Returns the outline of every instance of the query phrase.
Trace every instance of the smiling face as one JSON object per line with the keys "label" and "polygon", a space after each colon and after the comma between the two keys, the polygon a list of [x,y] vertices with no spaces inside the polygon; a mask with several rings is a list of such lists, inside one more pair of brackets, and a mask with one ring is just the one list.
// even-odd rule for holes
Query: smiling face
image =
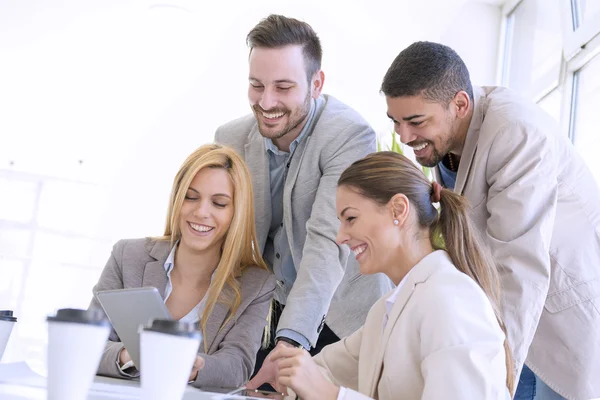
{"label": "smiling face", "polygon": [[[250,104],[258,123],[258,129],[262,136],[272,139],[279,139],[287,135],[290,143],[298,136],[306,122],[311,105],[311,99],[319,96],[322,83],[319,72],[308,82],[302,46],[298,45],[290,45],[279,48],[269,48],[257,47],[252,49],[249,59],[249,84],[248,95]],[[315,80],[319,81],[315,87]]]}
{"label": "smiling face", "polygon": [[341,186],[337,188],[336,205],[336,211],[341,222],[336,241],[340,245],[344,244],[350,247],[359,264],[361,274],[371,274],[382,272],[390,277],[390,268],[397,264],[396,255],[401,242],[400,230],[393,222],[394,218],[391,205],[382,206],[360,194],[352,188],[347,186]]}
{"label": "smiling face", "polygon": [[180,214],[181,246],[192,252],[203,253],[220,249],[232,220],[234,212],[233,198],[234,190],[232,182],[228,172],[222,168],[204,168],[198,172],[192,181],[187,191],[182,205]]}
{"label": "smiling face", "polygon": [[427,101],[419,94],[418,96],[386,97],[388,117],[394,122],[394,129],[400,137],[401,142],[413,148],[416,159],[422,166],[431,167],[436,166],[449,151],[460,153],[462,149],[462,139],[459,132],[460,120],[457,116],[455,100],[451,100],[450,106],[444,107],[443,103]]}

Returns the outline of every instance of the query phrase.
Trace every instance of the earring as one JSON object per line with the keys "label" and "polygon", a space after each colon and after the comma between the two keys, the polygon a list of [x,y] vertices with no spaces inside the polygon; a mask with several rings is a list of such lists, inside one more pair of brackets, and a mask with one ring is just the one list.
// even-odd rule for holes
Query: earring
{"label": "earring", "polygon": [[400,222],[396,219],[393,220],[394,225],[398,225],[399,223]]}

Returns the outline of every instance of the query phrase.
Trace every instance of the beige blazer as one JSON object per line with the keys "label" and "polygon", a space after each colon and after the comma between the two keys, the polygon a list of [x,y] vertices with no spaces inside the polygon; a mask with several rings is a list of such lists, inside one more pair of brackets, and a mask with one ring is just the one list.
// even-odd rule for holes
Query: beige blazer
{"label": "beige blazer", "polygon": [[[239,280],[241,287],[241,302],[234,317],[220,330],[230,310],[222,303],[216,304],[208,320],[205,341],[208,345],[208,352],[204,354],[204,345],[198,350],[206,364],[192,384],[197,387],[239,387],[247,382],[254,368],[256,354],[260,346],[263,330],[275,288],[275,279],[269,272],[255,267],[246,268]],[[94,293],[103,290],[143,287],[156,287],[163,298],[167,280],[164,264],[171,249],[170,243],[165,241],[157,241],[146,239],[121,240],[115,244],[110,258],[93,290]],[[119,372],[116,361],[123,346],[113,329],[104,351],[97,374],[125,378]],[[89,306],[101,308],[94,298]]]}
{"label": "beige blazer", "polygon": [[402,283],[384,330],[383,325],[387,295],[380,299],[369,311],[365,324],[361,329],[341,341],[325,347],[314,359],[325,371],[333,382],[349,389],[344,399],[348,400],[373,398],[383,400],[463,400],[467,399],[490,400],[510,399],[510,395],[506,386],[506,374],[505,355],[503,344],[505,337],[495,317],[491,304],[479,286],[471,279],[455,268],[446,252],[441,250],[428,255],[411,270]]}
{"label": "beige blazer", "polygon": [[488,87],[482,88],[474,87],[474,112],[467,136],[458,172],[455,191],[464,195],[472,203],[475,222],[484,233],[500,268],[504,294],[503,298],[504,316],[509,338],[519,371],[524,361],[549,387],[568,399],[587,399],[600,397],[600,190],[588,168],[567,137],[560,133],[557,124],[540,108],[505,88]]}

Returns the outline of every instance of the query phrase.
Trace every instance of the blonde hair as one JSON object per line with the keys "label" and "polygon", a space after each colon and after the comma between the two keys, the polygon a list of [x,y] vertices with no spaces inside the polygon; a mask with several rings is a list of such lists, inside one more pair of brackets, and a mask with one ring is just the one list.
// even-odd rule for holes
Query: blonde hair
{"label": "blonde hair", "polygon": [[[354,163],[343,172],[338,182],[338,186],[347,186],[357,190],[363,196],[374,201],[380,205],[386,205],[395,194],[402,193],[407,197],[417,213],[418,221],[421,226],[429,229],[431,244],[436,249],[446,249],[455,267],[474,280],[482,289],[491,302],[497,321],[506,336],[506,330],[501,317],[500,302],[500,285],[496,265],[489,250],[468,214],[468,204],[465,198],[447,189],[442,189],[440,195],[440,213],[434,206],[431,199],[433,192],[432,184],[423,173],[412,161],[400,154],[388,151],[372,153]],[[512,357],[507,339],[503,343],[506,357],[507,387],[513,394],[514,382],[514,369]]]}
{"label": "blonde hair", "polygon": [[[164,235],[156,240],[169,240],[172,247],[181,238],[180,215],[182,206],[188,189],[192,181],[199,172],[206,168],[223,169],[228,173],[234,188],[233,199],[234,213],[223,243],[221,257],[214,274],[212,282],[208,290],[206,305],[200,320],[200,328],[205,338],[208,319],[218,301],[228,302],[230,309],[229,315],[221,327],[225,326],[234,315],[241,302],[241,292],[237,278],[246,267],[255,266],[268,270],[260,252],[255,227],[253,196],[250,173],[244,160],[231,148],[218,144],[208,144],[200,147],[191,154],[183,163],[174,179],[169,205]],[[221,295],[225,286],[231,288],[234,296],[226,301]],[[207,346],[205,341],[205,352]]]}

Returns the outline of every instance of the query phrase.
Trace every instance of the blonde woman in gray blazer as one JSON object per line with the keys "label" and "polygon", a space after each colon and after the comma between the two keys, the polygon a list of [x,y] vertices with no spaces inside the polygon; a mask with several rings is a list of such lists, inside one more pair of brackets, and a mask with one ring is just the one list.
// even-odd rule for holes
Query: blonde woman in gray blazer
{"label": "blonde woman in gray blazer", "polygon": [[[175,177],[164,236],[157,238],[122,240],[117,243],[93,291],[153,286],[158,289],[173,319],[198,323],[203,335],[203,342],[190,377],[196,387],[220,387],[241,386],[249,379],[261,341],[275,287],[275,280],[268,270],[257,250],[252,192],[249,173],[243,160],[231,149],[215,144],[202,146],[188,157]],[[100,375],[128,378],[139,375],[134,367],[128,368],[130,356],[113,330],[106,346],[98,371]],[[89,307],[100,307],[94,299]]]}
{"label": "blonde woman in gray blazer", "polygon": [[472,87],[466,66],[453,50],[440,44],[419,42],[402,51],[386,74],[382,87],[388,106],[388,112],[402,141],[413,147],[418,163],[435,168],[436,180],[467,198],[472,206],[472,217],[486,239],[498,264],[503,292],[503,316],[514,357],[516,371],[523,369],[514,399],[587,399],[600,397],[600,190],[590,171],[567,137],[560,132],[555,121],[539,107],[506,88],[496,87]]}

